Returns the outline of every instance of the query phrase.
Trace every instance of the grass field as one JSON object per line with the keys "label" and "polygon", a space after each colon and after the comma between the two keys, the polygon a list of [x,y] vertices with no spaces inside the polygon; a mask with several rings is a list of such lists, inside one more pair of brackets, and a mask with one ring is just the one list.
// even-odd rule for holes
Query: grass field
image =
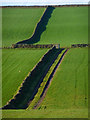
{"label": "grass field", "polygon": [[45,98],[40,107],[38,108],[43,109],[47,108],[46,109],[46,110],[49,109],[73,109],[71,108],[80,109],[84,109],[88,108],[88,50],[87,48],[81,49],[83,48],[77,48],[75,49],[70,49],[67,53],[64,59],[58,69],[52,81],[50,88],[49,88]]}
{"label": "grass field", "polygon": [[[58,55],[61,51],[62,50],[58,49],[53,48],[52,50],[49,50],[49,52],[43,55],[45,56],[41,59],[43,60],[40,60],[37,66],[35,68],[37,69],[34,69],[31,73],[30,75],[30,72],[27,78],[22,86],[23,86],[20,90],[18,95],[16,97],[15,95],[15,100],[9,104],[6,108],[13,109],[21,109],[26,108],[28,107],[28,103],[33,99],[33,94],[36,94],[37,91],[39,86],[40,86],[41,82],[42,82],[43,78],[46,74],[51,65],[52,65],[53,61]],[[35,54],[35,53],[32,53],[32,50],[31,53],[30,59],[32,64],[33,59],[32,54]],[[25,70],[25,64],[23,61],[23,66]],[[18,74],[15,74],[14,78],[15,76],[17,79]],[[30,63],[30,60],[28,64],[27,61],[25,62],[29,65]],[[20,70],[19,71],[16,67],[17,70],[16,71],[18,70],[18,72],[22,71],[22,69]],[[23,71],[21,74],[21,77],[22,75]],[[9,72],[11,70],[10,68]],[[40,50],[39,52],[40,55]],[[17,80],[16,83],[18,82]],[[38,56],[34,56],[36,57]],[[29,67],[28,65],[28,69]],[[9,79],[8,77],[7,79]],[[5,83],[4,84],[5,86]],[[36,55],[37,53],[38,54],[37,52]]]}
{"label": "grass field", "polygon": [[[88,98],[88,55],[88,49],[86,48],[76,48],[74,49],[70,49],[65,56],[64,59],[58,69],[52,81],[51,85],[48,90],[48,91],[44,100],[41,104],[38,110],[3,110],[3,118],[87,118],[88,116],[88,99],[85,100],[85,97]],[[76,85],[76,89],[75,87]]]}
{"label": "grass field", "polygon": [[[67,53],[64,58],[56,73],[48,90],[45,98],[37,110],[3,110],[3,118],[87,118],[88,116],[88,48],[71,48]],[[61,48],[62,47],[70,47],[72,43],[73,44],[88,43],[88,7],[56,7],[53,11],[49,20],[46,27],[45,31],[41,34],[39,42],[36,43],[40,44],[47,44],[60,43]],[[46,49],[42,50],[42,49],[38,50],[20,49],[3,49],[2,54],[2,97],[3,105],[5,105],[9,99],[11,99],[26,76],[32,69],[39,60],[45,53],[47,51]],[[3,46],[9,46],[15,43],[23,40],[28,38],[32,35],[33,31],[45,8],[6,8],[2,9],[3,14],[2,19],[3,22],[2,25]]]}
{"label": "grass field", "polygon": [[11,99],[16,92],[17,89],[20,85],[24,79],[27,75],[32,69],[39,60],[45,53],[47,50],[48,49],[40,50],[27,50],[23,49],[19,50],[21,49],[13,50],[15,49],[9,50],[11,49],[5,50],[3,48],[2,55],[2,105],[4,105],[9,101],[7,100]]}
{"label": "grass field", "polygon": [[21,40],[27,39],[27,38],[31,37],[32,34],[36,25],[39,20],[41,15],[42,15],[45,8],[3,8],[2,11],[2,45],[5,46],[10,46],[15,43],[20,41]]}
{"label": "grass field", "polygon": [[60,43],[60,46],[63,47],[68,47],[72,45],[70,44],[77,44],[84,43],[88,43],[88,7],[57,7],[59,8],[55,8],[52,14],[52,16],[49,21],[47,27],[46,25],[46,30],[42,33],[40,41],[38,43],[43,44],[52,43],[50,44],[54,43],[57,44],[55,43]]}
{"label": "grass field", "polygon": [[49,110],[34,110],[28,111],[30,110],[26,111],[28,110],[3,110],[2,114],[3,118],[24,118],[22,119],[27,118],[43,118],[41,119],[46,118],[46,119],[49,118],[52,120],[53,120],[54,117],[55,119],[56,120],[58,119],[56,118],[87,118],[88,116],[88,110],[86,109],[62,109],[64,110],[60,109],[53,109]]}

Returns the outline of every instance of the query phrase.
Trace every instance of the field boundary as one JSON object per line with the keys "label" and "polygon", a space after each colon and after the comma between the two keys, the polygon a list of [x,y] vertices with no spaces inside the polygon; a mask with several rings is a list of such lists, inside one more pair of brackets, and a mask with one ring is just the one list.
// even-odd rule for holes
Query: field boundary
{"label": "field boundary", "polygon": [[29,44],[12,44],[12,48],[51,48],[55,46],[56,48],[60,48],[60,44],[35,44],[37,45]]}
{"label": "field boundary", "polygon": [[47,83],[43,92],[40,99],[34,109],[35,109],[39,108],[40,109],[39,107],[45,97],[48,90],[50,86],[54,76],[57,71],[57,70],[61,63],[64,58],[64,57],[68,51],[70,49],[68,48],[63,54],[60,59],[58,63],[54,69],[48,81],[48,83]]}
{"label": "field boundary", "polygon": [[67,50],[65,48],[62,52],[62,53],[59,54],[57,58],[52,65],[44,78],[42,84],[41,82],[40,88],[39,88],[37,93],[34,97],[34,98],[27,109],[35,109],[37,107],[38,103],[38,102],[41,98],[47,86],[49,81],[50,81],[50,79],[54,72],[57,67],[58,64],[61,60],[63,56]]}
{"label": "field boundary", "polygon": [[[38,88],[39,88],[41,83],[43,80],[43,79],[46,75],[50,67],[51,67],[58,55],[62,50],[63,49],[56,49],[54,46],[53,48],[48,50],[40,60],[37,64],[38,65],[35,65],[31,72],[28,73],[28,74],[23,81],[23,82],[18,89],[16,94],[14,95],[12,99],[10,99],[8,103],[2,108],[4,109],[26,109],[28,106],[28,104],[33,98],[37,92]],[[48,58],[52,55],[53,55],[52,59]],[[46,63],[46,67],[44,69],[43,66],[45,66]],[[34,87],[33,88],[29,86],[31,86],[34,85]],[[38,78],[37,76],[38,74]],[[40,72],[41,71],[43,72]]]}
{"label": "field boundary", "polygon": [[75,48],[82,47],[80,48],[85,47],[90,47],[90,44],[73,44],[72,43],[71,48]]}
{"label": "field boundary", "polygon": [[33,6],[35,5],[31,6],[18,6],[20,5],[16,6],[0,6],[0,8],[41,8],[45,7],[45,8],[49,6],[56,7],[72,7],[70,6],[75,7],[77,7],[90,6],[89,4],[73,4],[69,5],[65,4],[66,5],[44,5],[40,6],[42,5],[38,6],[40,5]]}

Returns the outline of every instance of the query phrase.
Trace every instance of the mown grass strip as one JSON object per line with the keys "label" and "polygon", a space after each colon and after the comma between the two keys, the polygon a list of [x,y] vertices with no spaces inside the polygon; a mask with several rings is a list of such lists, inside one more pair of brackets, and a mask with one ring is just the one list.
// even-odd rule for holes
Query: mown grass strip
{"label": "mown grass strip", "polygon": [[54,69],[58,63],[63,54],[65,53],[66,49],[64,49],[58,56],[57,58],[52,65],[48,71],[46,75],[43,80],[43,81],[40,86],[37,93],[34,98],[33,100],[27,109],[33,109],[36,105],[40,99],[45,87],[47,82],[48,82],[49,78],[51,75]]}

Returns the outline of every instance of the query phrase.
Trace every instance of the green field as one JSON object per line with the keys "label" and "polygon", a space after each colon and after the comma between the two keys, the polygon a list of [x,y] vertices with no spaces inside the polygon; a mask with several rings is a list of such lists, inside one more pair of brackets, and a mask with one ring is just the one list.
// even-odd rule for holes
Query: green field
{"label": "green field", "polygon": [[[37,110],[13,110],[15,111],[7,110],[3,110],[3,117],[6,118],[44,118],[71,118],[87,118],[88,116],[88,78],[88,48],[76,48],[74,49],[69,49],[69,50],[65,56],[64,59],[58,69],[52,81],[51,85],[48,90],[45,98],[39,107],[39,109]],[[84,99],[87,98],[86,100]],[[76,89],[75,87],[76,85]]]}
{"label": "green field", "polygon": [[21,84],[23,80],[24,80],[27,75],[37,63],[40,59],[45,53],[47,50],[48,49],[40,50],[35,50],[15,49],[17,50],[11,49],[12,50],[8,49],[9,50],[3,49],[2,54],[2,105],[4,105],[9,101],[7,100],[11,99],[16,92],[16,91]]}
{"label": "green field", "polygon": [[[59,67],[58,67],[57,71],[54,76],[50,86],[44,99],[41,104],[38,108],[37,110],[3,110],[3,118],[87,118],[88,116],[88,48],[70,48]],[[49,20],[46,25],[42,31],[44,30],[41,35],[40,37],[40,41],[34,44],[53,44],[59,43],[61,48],[62,47],[70,47],[72,43],[73,44],[81,44],[88,43],[88,7],[56,7],[53,11]],[[3,49],[2,52],[2,105],[5,105],[16,93],[19,86],[20,86],[24,79],[27,75],[37,63],[44,54],[46,53],[47,49],[12,49]],[[10,46],[15,43],[31,37],[32,35],[36,25],[40,19],[42,15],[45,8],[3,8],[2,11],[2,39],[3,47],[6,46]]]}
{"label": "green field", "polygon": [[78,48],[74,49],[70,49],[67,53],[64,59],[58,69],[54,77],[46,95],[46,96],[41,105],[39,108],[42,109],[46,108],[47,109],[70,109],[74,108],[79,109],[84,109],[88,108],[88,49],[86,48]]}
{"label": "green field", "polygon": [[58,119],[56,118],[87,118],[88,116],[88,110],[86,109],[62,109],[64,110],[60,109],[53,109],[49,110],[27,110],[29,111],[25,110],[3,110],[2,114],[3,118],[24,118],[22,119],[27,118],[43,118],[41,119],[46,118],[46,119],[49,118],[52,120],[53,120],[54,117],[55,119],[56,120]]}
{"label": "green field", "polygon": [[11,46],[13,44],[22,40],[30,38],[33,32],[36,25],[43,13],[44,9],[45,8],[3,8],[2,11],[2,40],[3,38],[2,43],[2,45],[5,46]]}
{"label": "green field", "polygon": [[57,44],[55,43],[60,43],[60,46],[63,47],[68,47],[72,45],[70,44],[77,44],[84,43],[88,43],[88,7],[56,7],[54,10],[50,19],[47,26],[46,25],[46,30],[42,33],[40,41],[37,43],[44,44],[50,43],[53,44],[51,43]]}

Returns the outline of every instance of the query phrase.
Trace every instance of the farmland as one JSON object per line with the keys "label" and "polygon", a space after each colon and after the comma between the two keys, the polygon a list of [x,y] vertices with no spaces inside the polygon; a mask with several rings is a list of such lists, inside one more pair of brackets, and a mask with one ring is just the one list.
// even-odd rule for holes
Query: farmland
{"label": "farmland", "polygon": [[[25,40],[27,40],[26,44],[30,44],[28,40],[32,36],[33,32],[36,28],[36,33],[32,43],[37,44],[60,44],[60,47],[66,48],[71,46],[71,44],[83,44],[88,43],[88,7],[84,6],[85,7],[74,7],[62,7],[50,8],[46,13],[39,24],[37,29],[36,26],[42,15],[45,9],[46,8],[4,8],[3,11],[3,17],[2,15],[3,24],[2,26],[3,46],[10,46],[15,43]],[[3,118],[60,118],[88,118],[88,48],[69,48],[68,52],[65,55],[61,63],[58,67],[52,79],[51,83],[43,100],[37,109],[28,109],[24,110],[20,108],[21,109],[15,110],[3,110]],[[20,48],[16,49],[3,49],[2,52],[2,92],[3,106],[17,93],[18,88],[21,84],[27,75],[33,68],[38,62],[43,55],[45,55],[48,49],[39,49],[35,48],[33,49]],[[32,88],[36,90],[35,86],[36,82],[40,83],[41,73],[45,73],[48,66],[53,62],[55,63],[54,59],[57,59],[55,54],[61,49],[57,49],[49,55],[45,61],[42,58],[43,64],[42,68],[40,65],[41,63],[40,61],[39,66],[36,70],[37,72],[33,74],[33,77],[28,80],[32,79],[32,85],[30,82],[30,88],[33,94]],[[43,78],[45,83],[47,79],[47,73]],[[24,94],[29,95],[29,91]],[[34,40],[37,38],[39,40]],[[53,68],[54,63],[51,68]]]}
{"label": "farmland", "polygon": [[16,95],[16,92],[18,88],[25,78],[29,72],[30,72],[40,59],[45,53],[47,50],[48,49],[40,50],[26,50],[28,49],[24,50],[21,49],[17,50],[13,50],[7,49],[9,50],[4,49],[6,50],[3,49],[2,54],[2,105],[5,105],[8,101],[8,100],[12,98],[15,93]]}
{"label": "farmland", "polygon": [[88,99],[88,49],[86,48],[79,48],[75,49],[70,49],[67,53],[67,54],[58,69],[52,81],[51,85],[48,90],[47,94],[40,107],[40,109],[44,109],[44,108],[46,105],[46,109],[65,109],[65,108],[69,109],[74,108],[83,109],[87,108],[88,104],[87,101],[88,103],[87,97]]}
{"label": "farmland", "polygon": [[3,38],[2,45],[5,46],[10,46],[15,43],[21,40],[27,39],[27,38],[31,37],[32,34],[36,25],[36,24],[39,20],[41,15],[42,15],[45,8],[37,8],[39,9],[35,8],[6,8],[2,9],[2,40]]}
{"label": "farmland", "polygon": [[60,46],[63,47],[70,47],[72,43],[73,44],[88,43],[88,7],[60,7],[62,8],[56,7],[58,8],[55,8],[52,14],[52,16],[48,23],[49,24],[45,27],[48,29],[42,33],[40,41],[38,42],[39,44],[54,43],[54,44],[56,43],[60,43]]}

